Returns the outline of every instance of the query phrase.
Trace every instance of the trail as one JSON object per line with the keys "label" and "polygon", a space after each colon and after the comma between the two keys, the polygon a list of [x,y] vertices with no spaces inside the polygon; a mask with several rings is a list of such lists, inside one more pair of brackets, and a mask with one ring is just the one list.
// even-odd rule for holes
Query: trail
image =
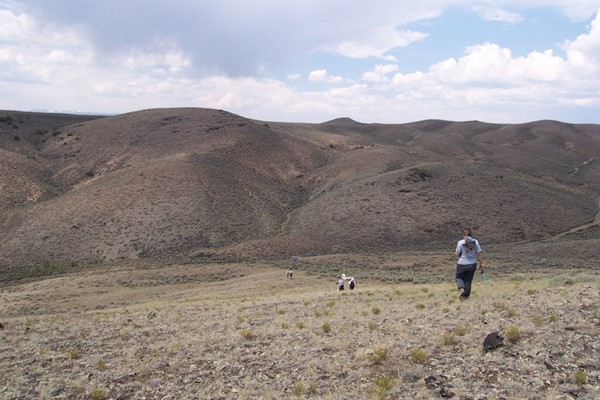
{"label": "trail", "polygon": [[555,236],[555,238],[557,238],[586,229],[596,225],[600,225],[600,195],[598,195],[597,199],[597,203],[598,209],[596,213],[594,221],[593,221],[589,223],[574,227],[570,229]]}

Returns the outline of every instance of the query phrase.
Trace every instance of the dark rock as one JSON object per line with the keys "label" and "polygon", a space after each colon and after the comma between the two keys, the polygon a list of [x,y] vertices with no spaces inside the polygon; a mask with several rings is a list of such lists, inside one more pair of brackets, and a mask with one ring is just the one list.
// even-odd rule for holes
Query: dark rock
{"label": "dark rock", "polygon": [[504,345],[503,342],[503,337],[501,337],[498,331],[494,331],[486,336],[483,343],[483,348],[485,352],[495,349]]}

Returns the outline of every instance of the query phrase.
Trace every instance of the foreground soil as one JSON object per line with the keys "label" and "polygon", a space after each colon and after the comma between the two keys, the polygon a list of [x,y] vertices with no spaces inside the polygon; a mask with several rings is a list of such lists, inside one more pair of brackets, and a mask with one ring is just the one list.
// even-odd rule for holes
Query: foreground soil
{"label": "foreground soil", "polygon": [[[452,282],[415,284],[360,280],[355,290],[336,291],[336,276],[326,277],[298,270],[288,279],[285,270],[268,264],[209,264],[205,265],[121,266],[2,284],[0,296],[0,399],[284,399],[303,398],[326,399],[600,399],[600,281],[597,271],[569,271],[528,278],[523,276],[476,278],[472,298],[461,303]],[[504,339],[501,347],[485,352],[482,346],[485,336],[496,330]]]}

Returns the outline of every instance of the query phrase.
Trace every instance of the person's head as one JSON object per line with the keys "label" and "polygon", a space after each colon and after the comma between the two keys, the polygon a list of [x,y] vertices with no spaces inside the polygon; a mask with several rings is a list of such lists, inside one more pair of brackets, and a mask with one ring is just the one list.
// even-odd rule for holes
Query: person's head
{"label": "person's head", "polygon": [[463,231],[463,236],[468,237],[468,236],[472,236],[472,232],[470,228],[464,228]]}

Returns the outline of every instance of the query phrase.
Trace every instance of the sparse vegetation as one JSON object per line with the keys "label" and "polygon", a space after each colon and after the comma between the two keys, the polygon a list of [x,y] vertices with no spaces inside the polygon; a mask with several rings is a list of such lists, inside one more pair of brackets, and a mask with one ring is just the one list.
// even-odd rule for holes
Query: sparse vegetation
{"label": "sparse vegetation", "polygon": [[[515,293],[513,282],[496,280],[493,285],[475,285],[474,301],[466,301],[444,313],[435,306],[419,310],[415,306],[424,295],[446,293],[447,284],[427,284],[427,292],[414,283],[392,284],[370,281],[368,295],[360,289],[328,306],[335,290],[328,279],[297,269],[293,280],[281,282],[281,269],[244,264],[226,266],[231,279],[211,281],[194,274],[213,275],[223,264],[188,265],[99,269],[97,274],[77,271],[19,283],[0,293],[0,306],[5,317],[3,335],[9,353],[0,362],[1,367],[20,372],[39,350],[39,339],[51,344],[36,357],[53,362],[36,364],[29,374],[63,371],[73,382],[62,394],[75,398],[91,398],[91,388],[105,388],[107,399],[128,393],[132,397],[162,397],[176,393],[181,397],[212,398],[234,388],[240,397],[252,397],[258,387],[265,398],[280,398],[282,393],[291,398],[335,398],[350,387],[357,398],[402,398],[410,389],[412,397],[433,398],[440,395],[439,389],[422,384],[424,378],[450,376],[453,384],[469,390],[473,390],[471,377],[461,378],[466,365],[475,365],[486,357],[504,366],[506,377],[516,382],[533,369],[545,383],[534,388],[542,396],[559,389],[558,378],[575,384],[575,370],[567,366],[589,364],[597,357],[592,351],[582,355],[577,349],[595,337],[594,308],[589,299],[597,287],[592,284],[575,284],[568,290],[583,303],[564,302],[561,288],[545,291],[543,296],[530,296],[525,289]],[[515,324],[549,323],[551,316],[539,313],[551,304],[554,315],[569,314],[575,305],[580,311],[572,315],[570,329],[578,329],[577,335],[569,335],[571,346],[564,346],[563,329],[540,329],[533,339],[549,351],[561,351],[562,357],[550,360],[547,369],[533,366],[526,352],[497,350],[485,356],[477,349],[486,334],[497,326],[496,318],[506,322],[507,309],[527,301],[512,319]],[[498,397],[520,398],[524,395],[519,384],[498,388]],[[270,371],[273,366],[295,373],[275,381],[262,371]],[[188,383],[198,379],[212,382],[192,394]],[[87,365],[92,375],[72,376],[68,371]],[[50,392],[42,386],[34,386],[30,391],[40,398]],[[579,383],[586,394],[594,394],[591,384]],[[158,378],[169,386],[169,392],[153,384]],[[511,327],[503,331],[506,343],[511,343]],[[154,283],[135,286],[123,285],[129,281]],[[520,342],[529,343],[519,327]],[[487,371],[492,377],[495,371],[488,362]],[[385,312],[372,312],[385,303]],[[169,279],[184,276],[190,280]],[[505,293],[511,293],[510,305]],[[60,349],[60,358],[52,353]]]}

